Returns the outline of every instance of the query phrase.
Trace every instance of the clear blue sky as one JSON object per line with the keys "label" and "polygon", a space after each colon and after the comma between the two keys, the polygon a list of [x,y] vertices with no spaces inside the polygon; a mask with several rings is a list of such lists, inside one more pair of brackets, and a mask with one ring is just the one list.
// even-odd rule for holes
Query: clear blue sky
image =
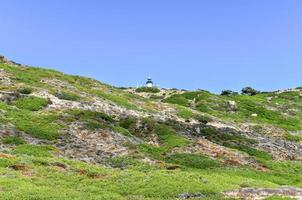
{"label": "clear blue sky", "polygon": [[238,90],[245,86],[249,85],[261,90],[270,90],[302,86],[302,0],[141,0],[15,0],[0,0],[0,53],[20,63],[57,69],[67,73],[93,77],[103,82],[119,86],[135,86],[137,81],[143,83],[149,74],[160,86],[193,89],[202,88],[214,92],[218,92],[224,89]]}

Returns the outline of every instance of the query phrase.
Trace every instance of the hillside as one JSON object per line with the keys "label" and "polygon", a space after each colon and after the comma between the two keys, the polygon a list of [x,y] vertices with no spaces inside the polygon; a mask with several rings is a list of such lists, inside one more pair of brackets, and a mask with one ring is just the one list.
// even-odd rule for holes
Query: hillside
{"label": "hillside", "polygon": [[0,136],[0,199],[31,200],[35,199],[122,200],[224,199],[242,198],[247,199],[302,199],[302,97],[302,89],[260,93],[252,96],[244,95],[218,95],[205,91],[162,90],[157,93],[138,92],[134,89],[122,89],[105,84],[93,79],[65,74],[57,71],[34,67],[24,66],[8,60],[0,55],[0,119],[1,123]]}

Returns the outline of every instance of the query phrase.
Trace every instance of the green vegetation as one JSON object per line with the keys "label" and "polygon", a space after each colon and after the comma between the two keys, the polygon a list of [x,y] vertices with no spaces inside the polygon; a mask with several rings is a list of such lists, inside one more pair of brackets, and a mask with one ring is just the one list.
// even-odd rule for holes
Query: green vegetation
{"label": "green vegetation", "polygon": [[58,92],[54,94],[57,98],[71,101],[76,101],[80,99],[81,98],[77,95],[73,93],[67,92]]}
{"label": "green vegetation", "polygon": [[235,92],[231,90],[223,90],[221,93],[222,96],[233,96],[238,95],[238,92]]}
{"label": "green vegetation", "polygon": [[53,152],[56,150],[53,146],[48,146],[30,145],[18,145],[13,151],[14,154],[18,154],[23,155],[23,154],[31,156],[42,157],[51,157]]}
{"label": "green vegetation", "polygon": [[158,88],[154,87],[140,87],[136,89],[136,92],[141,93],[141,92],[150,93],[159,93],[160,91]]}
{"label": "green vegetation", "polygon": [[[208,197],[204,199],[220,200],[224,198],[218,193],[239,188],[243,185],[250,187],[277,187],[284,184],[291,185],[301,184],[295,180],[302,180],[298,177],[293,179],[284,174],[268,173],[241,168],[234,169],[230,168],[209,167],[198,168],[199,166],[206,165],[210,161],[206,158],[197,156],[197,158],[183,156],[176,156],[176,160],[183,162],[182,157],[190,163],[185,162],[184,165],[193,164],[193,169],[189,170],[192,166],[189,166],[188,170],[165,170],[158,168],[138,168],[138,166],[145,165],[130,158],[116,158],[109,162],[114,166],[125,170],[111,169],[90,165],[77,161],[56,158],[51,155],[52,149],[44,148],[35,148],[20,146],[16,154],[17,158],[0,159],[0,172],[6,175],[1,178],[1,186],[4,191],[0,193],[0,199],[14,199],[18,200],[31,199],[58,199],[62,200],[79,199],[86,199],[90,200],[97,199],[128,200],[132,199],[149,200],[162,200],[160,199],[174,200],[177,195],[183,193],[202,193]],[[201,164],[196,166],[195,160]],[[25,154],[30,157],[20,157]],[[296,171],[300,175],[302,171]],[[66,168],[58,167],[59,166],[66,166]]]}
{"label": "green vegetation", "polygon": [[31,94],[33,91],[33,89],[28,87],[24,87],[26,88],[22,88],[18,89],[18,92],[22,94]]}
{"label": "green vegetation", "polygon": [[[301,125],[302,117],[296,115],[286,116],[282,114],[283,110],[286,111],[290,109],[287,107],[283,109],[281,103],[287,102],[287,105],[294,105],[301,102],[300,99],[299,94],[295,93],[294,94],[280,95],[277,98],[275,97],[272,102],[268,102],[266,98],[270,97],[269,94],[259,94],[251,96],[242,95],[228,96],[221,96],[212,94],[208,92],[202,91],[197,91],[195,92],[186,92],[182,94],[176,94],[169,97],[164,100],[164,102],[175,104],[193,109],[200,112],[209,114],[222,119],[235,121],[238,122],[244,122],[248,121],[252,122],[269,124],[277,126],[291,131],[298,130],[302,129]],[[237,112],[229,112],[228,107],[228,101],[235,101],[237,105]],[[184,109],[182,109],[181,116],[185,117],[191,114],[188,111],[184,112]],[[302,110],[302,103],[300,107],[294,107]],[[252,114],[257,114],[257,117],[253,117]],[[292,104],[287,101],[294,101]],[[268,109],[269,106],[275,109]],[[280,112],[278,109],[282,109]]]}
{"label": "green vegetation", "polygon": [[219,167],[220,166],[218,162],[203,155],[191,154],[185,153],[181,153],[183,154],[172,154],[166,157],[166,162],[180,165],[191,168],[203,169]]}
{"label": "green vegetation", "polygon": [[285,133],[285,139],[289,141],[298,142],[302,141],[302,136],[300,135],[296,135],[287,133],[286,135]]}
{"label": "green vegetation", "polygon": [[121,134],[125,136],[129,136],[129,137],[133,135],[126,129],[120,126],[113,126],[112,128],[114,132],[120,133]]}
{"label": "green vegetation", "polygon": [[42,139],[52,140],[56,139],[59,135],[59,130],[62,126],[56,123],[53,123],[57,120],[57,116],[48,114],[44,114],[34,113],[30,111],[19,109],[17,109],[13,108],[6,104],[2,103],[0,103],[0,109],[5,110],[5,114],[0,117],[1,122],[7,122],[11,123],[18,129],[34,137]]}
{"label": "green vegetation", "polygon": [[[168,97],[162,100],[168,104],[160,104],[158,95],[156,89],[140,88],[135,92],[150,92],[152,97],[148,99],[88,78],[67,75],[53,70],[9,65],[1,63],[0,68],[6,71],[16,85],[2,85],[1,89],[6,92],[0,105],[0,121],[4,131],[7,127],[21,131],[35,138],[42,139],[37,146],[27,135],[26,140],[22,138],[23,134],[2,133],[1,142],[5,148],[0,153],[0,199],[33,200],[31,199],[90,200],[100,199],[109,200],[175,200],[180,193],[201,193],[205,195],[205,200],[223,200],[222,192],[246,187],[265,188],[273,188],[286,185],[302,188],[302,162],[297,160],[274,161],[275,155],[262,150],[258,135],[266,134],[266,127],[277,135],[265,135],[280,140],[285,140],[297,143],[302,141],[299,133],[302,129],[302,98],[299,91],[260,93],[252,88],[245,88],[242,95],[226,90],[219,96],[203,90],[193,91],[167,91]],[[102,134],[106,128],[110,137],[102,137],[102,141],[95,141],[97,145],[109,143],[108,147],[116,157],[101,156],[106,147],[97,150],[87,144],[83,136],[83,143],[89,152],[85,155],[96,153],[100,158],[101,165],[89,164],[64,157],[64,152],[55,147],[70,136],[68,130],[71,125],[80,130],[85,129],[85,133]],[[61,99],[90,104],[88,108],[93,108],[95,102],[106,102],[108,106],[118,105],[110,115],[100,112],[88,110],[70,109],[75,103],[69,102],[65,109],[53,106],[49,109],[42,109],[52,102],[46,99],[30,95],[34,90],[37,95],[42,91],[47,91]],[[226,164],[224,157],[231,160],[223,151],[212,156],[211,152],[197,153],[205,151],[201,140],[206,139],[218,145],[230,148],[237,153],[245,153],[243,158],[254,163],[252,164],[236,165]],[[212,124],[221,122],[257,133],[256,137],[231,128],[217,128]],[[127,154],[115,152],[115,145],[127,149]],[[236,110],[230,110],[230,100],[236,103]],[[165,121],[158,116],[166,114],[169,120]],[[266,171],[257,170],[254,164],[263,167]],[[180,119],[169,118],[176,113]],[[279,197],[271,197],[267,199],[286,199]],[[76,150],[72,156],[78,157]],[[118,133],[128,137],[121,137]],[[240,155],[234,159],[241,159]]]}
{"label": "green vegetation", "polygon": [[225,143],[225,146],[235,149],[239,150],[248,154],[251,156],[252,156],[256,158],[260,161],[264,161],[271,160],[272,158],[272,156],[268,153],[264,151],[258,150],[254,148],[244,145],[236,144],[237,145],[227,143],[226,145]]}
{"label": "green vegetation", "polygon": [[21,137],[15,136],[6,136],[8,137],[4,137],[2,140],[3,143],[6,144],[16,145],[25,144],[25,142]]}
{"label": "green vegetation", "polygon": [[249,95],[253,96],[254,95],[258,94],[260,92],[255,89],[251,87],[246,87],[242,89],[242,94]]}
{"label": "green vegetation", "polygon": [[14,103],[12,104],[21,109],[24,109],[32,111],[37,111],[42,109],[47,106],[50,102],[49,100],[33,96],[28,96],[30,97],[24,97],[17,100],[13,102]]}
{"label": "green vegetation", "polygon": [[267,200],[295,200],[295,198],[282,197],[278,196],[272,196],[264,199]]}
{"label": "green vegetation", "polygon": [[178,147],[182,147],[188,145],[189,141],[185,138],[184,137],[177,134],[169,127],[165,125],[156,125],[154,132],[158,137],[161,143],[160,147],[152,146],[153,145],[142,144],[138,146],[139,151],[146,154],[151,156],[157,159],[164,159],[164,156],[168,153],[174,148]]}
{"label": "green vegetation", "polygon": [[109,126],[109,123],[113,123],[114,121],[114,119],[106,114],[105,113],[87,110],[70,110],[67,112],[69,115],[68,119],[66,119],[64,120],[70,121],[74,121],[76,120],[81,121],[85,123],[85,127],[92,130],[95,129],[101,129]]}

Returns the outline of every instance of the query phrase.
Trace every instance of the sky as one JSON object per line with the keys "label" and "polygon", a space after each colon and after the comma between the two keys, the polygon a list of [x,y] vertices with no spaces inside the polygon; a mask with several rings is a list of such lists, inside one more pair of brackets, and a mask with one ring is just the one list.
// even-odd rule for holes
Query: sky
{"label": "sky", "polygon": [[217,93],[225,89],[239,90],[246,86],[251,86],[257,89],[264,91],[297,87],[302,85],[302,0],[141,0],[45,0],[41,1],[33,0],[0,0],[0,53],[12,60],[24,64],[55,69],[71,74],[93,77],[103,82],[117,86],[136,86],[138,82],[143,85],[148,76],[152,77],[155,83],[162,87],[194,90],[199,88]]}

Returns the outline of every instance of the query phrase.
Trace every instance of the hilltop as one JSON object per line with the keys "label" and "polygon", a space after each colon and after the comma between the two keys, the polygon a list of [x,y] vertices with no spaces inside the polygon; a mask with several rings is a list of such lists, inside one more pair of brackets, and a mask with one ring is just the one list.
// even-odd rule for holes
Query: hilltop
{"label": "hilltop", "polygon": [[0,143],[1,147],[0,158],[0,199],[88,199],[124,200],[221,199],[241,198],[246,199],[284,199],[279,196],[302,199],[302,118],[302,89],[258,93],[254,95],[233,94],[229,95],[217,95],[203,90],[189,91],[169,89],[152,92],[117,88],[86,77],[68,75],[54,70],[21,65],[0,56]]}

